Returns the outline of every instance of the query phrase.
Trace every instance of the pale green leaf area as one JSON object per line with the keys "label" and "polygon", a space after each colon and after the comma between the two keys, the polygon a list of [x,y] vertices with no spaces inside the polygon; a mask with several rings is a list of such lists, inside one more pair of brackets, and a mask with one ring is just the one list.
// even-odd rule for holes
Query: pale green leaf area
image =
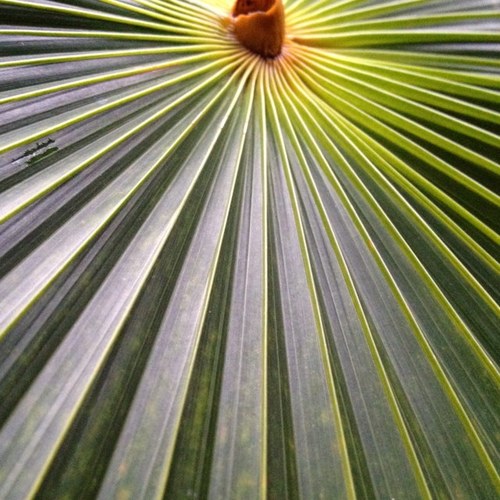
{"label": "pale green leaf area", "polygon": [[0,0],[0,499],[326,499],[494,499],[500,497],[500,310],[499,305],[500,135],[500,4],[494,0],[286,0],[286,37],[281,56],[267,61],[241,47],[228,25],[230,0]]}

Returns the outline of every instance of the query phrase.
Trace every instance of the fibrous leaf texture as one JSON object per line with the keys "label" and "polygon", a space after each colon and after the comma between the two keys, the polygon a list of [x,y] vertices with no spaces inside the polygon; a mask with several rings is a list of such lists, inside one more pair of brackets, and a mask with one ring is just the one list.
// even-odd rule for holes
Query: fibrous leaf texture
{"label": "fibrous leaf texture", "polygon": [[500,425],[498,272],[500,76],[500,13],[497,1],[448,0],[288,0],[285,5],[286,35],[280,56],[267,60],[246,50],[237,42],[228,20],[232,5],[224,0],[0,0],[0,499],[48,498],[153,499],[157,498],[388,499],[494,499],[500,494],[498,475]]}

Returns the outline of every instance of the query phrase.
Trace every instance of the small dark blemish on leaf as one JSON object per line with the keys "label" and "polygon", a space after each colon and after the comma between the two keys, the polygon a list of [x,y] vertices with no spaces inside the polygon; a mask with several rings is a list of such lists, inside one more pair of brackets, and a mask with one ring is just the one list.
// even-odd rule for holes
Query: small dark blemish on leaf
{"label": "small dark blemish on leaf", "polygon": [[22,155],[18,157],[13,160],[15,162],[23,159],[27,159],[27,165],[31,166],[32,165],[40,160],[49,156],[58,150],[59,148],[55,146],[50,148],[46,149],[49,145],[55,142],[53,139],[49,138],[44,142],[37,142],[35,146],[31,148],[26,150]]}

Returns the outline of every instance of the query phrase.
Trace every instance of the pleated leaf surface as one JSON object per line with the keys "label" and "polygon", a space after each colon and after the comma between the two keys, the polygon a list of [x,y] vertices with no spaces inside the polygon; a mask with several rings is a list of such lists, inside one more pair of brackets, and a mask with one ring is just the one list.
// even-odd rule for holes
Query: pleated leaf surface
{"label": "pleated leaf surface", "polygon": [[242,48],[227,27],[231,3],[224,0],[0,0],[0,498],[98,498],[102,499],[267,498],[493,499],[500,495],[499,273],[500,13],[498,2],[463,0],[289,0],[285,3],[287,36],[281,57],[266,61]]}

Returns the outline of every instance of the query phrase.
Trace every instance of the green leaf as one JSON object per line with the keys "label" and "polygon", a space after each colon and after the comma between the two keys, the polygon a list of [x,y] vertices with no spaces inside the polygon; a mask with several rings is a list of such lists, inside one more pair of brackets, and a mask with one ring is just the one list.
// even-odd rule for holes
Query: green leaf
{"label": "green leaf", "polygon": [[0,387],[0,498],[43,498],[494,498],[500,494],[499,289],[498,285],[500,116],[499,11],[469,0],[341,1],[286,1],[287,37],[280,57],[266,61],[240,47],[227,24],[231,3],[225,0],[28,0],[0,0]]}

